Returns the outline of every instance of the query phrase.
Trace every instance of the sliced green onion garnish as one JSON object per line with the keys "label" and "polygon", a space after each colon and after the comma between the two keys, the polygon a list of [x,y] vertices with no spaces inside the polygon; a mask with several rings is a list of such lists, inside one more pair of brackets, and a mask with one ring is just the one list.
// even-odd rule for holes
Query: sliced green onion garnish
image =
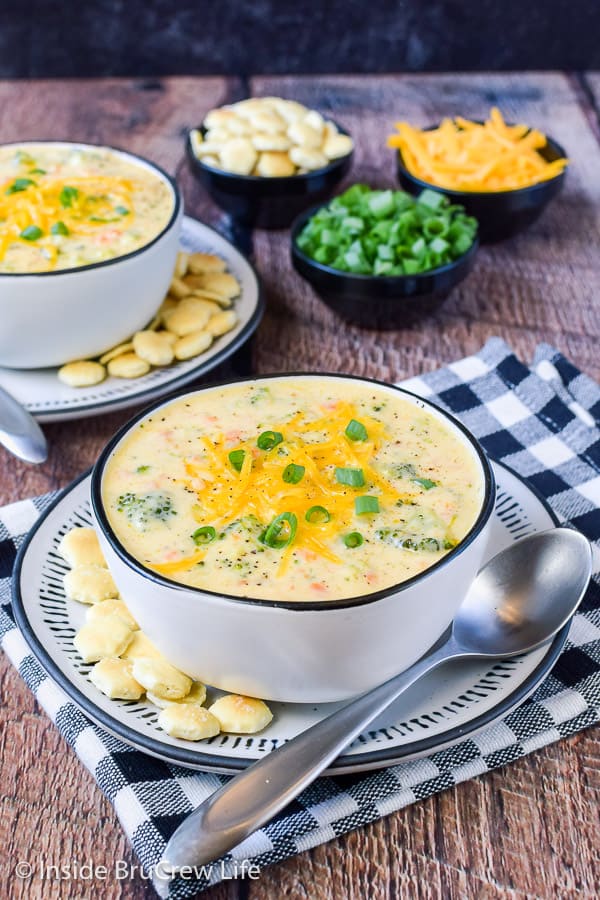
{"label": "sliced green onion garnish", "polygon": [[124,216],[129,215],[129,210],[125,207],[121,205],[119,205],[115,207],[115,212],[119,214],[120,216]]}
{"label": "sliced green onion garnish", "polygon": [[285,512],[275,517],[266,530],[262,538],[263,543],[274,549],[282,549],[291,543],[295,536],[297,528],[297,518],[295,514],[290,512]]}
{"label": "sliced green onion garnish", "polygon": [[355,487],[361,487],[365,485],[363,469],[352,468],[335,468],[335,477],[338,483]]}
{"label": "sliced green onion garnish", "polygon": [[356,548],[360,546],[364,543],[364,538],[360,532],[352,532],[344,537],[344,542],[345,546],[351,549]]}
{"label": "sliced green onion garnish", "polygon": [[273,431],[265,431],[257,438],[257,445],[260,450],[270,450],[283,441],[283,436],[281,433]]}
{"label": "sliced green onion garnish", "polygon": [[216,537],[216,531],[214,527],[210,526],[204,526],[195,530],[191,536],[196,545],[201,545],[211,543]]}
{"label": "sliced green onion garnish", "polygon": [[355,511],[357,515],[372,513],[378,513],[380,510],[378,497],[373,496],[363,496],[355,498]]}
{"label": "sliced green onion garnish", "polygon": [[59,200],[63,208],[68,208],[72,206],[74,201],[79,195],[79,191],[77,188],[70,186],[64,186],[61,191],[59,196]]}
{"label": "sliced green onion garnish", "polygon": [[5,195],[11,195],[15,193],[25,191],[28,187],[36,184],[32,179],[26,178],[17,178],[5,191]]}
{"label": "sliced green onion garnish", "polygon": [[136,472],[140,474],[143,474],[149,471],[150,467],[149,465],[141,465],[137,467]]}
{"label": "sliced green onion garnish", "polygon": [[58,221],[51,226],[51,234],[56,235],[61,235],[66,236],[70,233],[68,228],[62,221]]}
{"label": "sliced green onion garnish", "polygon": [[418,484],[426,490],[429,490],[437,486],[437,482],[427,478],[416,477],[412,479],[414,483]]}
{"label": "sliced green onion garnish", "polygon": [[37,240],[43,236],[43,232],[42,229],[35,225],[28,226],[20,232],[20,237],[24,239],[29,241],[33,241]]}
{"label": "sliced green onion garnish", "polygon": [[366,441],[368,437],[368,432],[364,425],[353,418],[348,424],[345,430],[345,433],[348,438],[353,441]]}
{"label": "sliced green onion garnish", "polygon": [[228,457],[231,464],[236,471],[240,472],[244,461],[245,455],[245,451],[241,449],[237,449],[239,450],[234,450],[229,453]]}
{"label": "sliced green onion garnish", "polygon": [[319,505],[315,505],[308,509],[305,515],[306,521],[312,524],[325,524],[331,520],[331,515],[325,507]]}
{"label": "sliced green onion garnish", "polygon": [[435,210],[440,209],[444,203],[444,194],[430,189],[425,189],[420,193],[418,200],[419,203]]}
{"label": "sliced green onion garnish", "polygon": [[282,476],[284,482],[292,484],[298,484],[302,479],[305,472],[305,466],[290,463],[284,470]]}

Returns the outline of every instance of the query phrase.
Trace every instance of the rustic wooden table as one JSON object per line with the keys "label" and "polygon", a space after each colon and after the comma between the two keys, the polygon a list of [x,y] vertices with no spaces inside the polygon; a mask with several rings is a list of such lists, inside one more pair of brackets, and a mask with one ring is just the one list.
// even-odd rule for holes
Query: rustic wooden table
{"label": "rustic wooden table", "polygon": [[[510,119],[534,123],[567,147],[573,163],[564,193],[525,236],[481,251],[475,270],[434,317],[413,328],[386,333],[359,330],[339,322],[290,268],[286,232],[254,232],[250,248],[265,285],[268,309],[253,346],[253,363],[258,372],[326,369],[395,380],[430,369],[477,350],[489,335],[502,335],[526,361],[539,341],[551,342],[594,378],[600,378],[600,119],[600,76],[520,73],[365,77],[260,77],[248,81],[218,78],[0,83],[0,142],[42,137],[111,143],[146,155],[178,175],[188,211],[228,233],[230,225],[195,183],[182,160],[184,135],[211,107],[252,94],[281,94],[331,113],[354,134],[357,147],[353,178],[379,186],[394,184],[393,160],[384,140],[398,117],[425,124],[455,112],[477,117],[496,102]],[[534,753],[512,766],[468,782],[265,871],[260,880],[220,885],[203,895],[209,900],[299,898],[470,897],[597,897],[600,769],[600,730],[593,729]],[[3,847],[1,896],[17,898],[142,898],[153,894],[140,877],[91,885],[85,882],[18,882],[12,870],[17,859],[89,862],[110,866],[116,858],[135,862],[112,809],[4,657],[0,661],[2,731],[0,842]],[[23,466],[0,450],[0,504],[62,487],[93,462],[102,444],[127,417],[127,412],[46,427],[51,449],[48,462],[39,468]]]}

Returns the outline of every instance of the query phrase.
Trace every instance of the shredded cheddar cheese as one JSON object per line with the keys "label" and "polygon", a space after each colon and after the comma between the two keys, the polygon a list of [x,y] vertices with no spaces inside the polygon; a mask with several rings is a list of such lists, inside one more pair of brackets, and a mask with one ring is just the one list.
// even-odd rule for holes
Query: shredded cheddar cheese
{"label": "shredded cheddar cheese", "polygon": [[[34,240],[44,249],[48,259],[48,268],[52,268],[56,260],[57,250],[53,240],[53,225],[57,235],[64,234],[86,236],[96,232],[107,224],[120,232],[131,225],[131,202],[132,182],[123,178],[95,176],[66,178],[49,174],[32,174],[27,177],[23,175],[3,181],[0,185],[0,259],[3,259],[8,248],[13,242]],[[29,238],[27,229],[38,229],[39,237]]]}
{"label": "shredded cheddar cheese", "polygon": [[484,496],[478,458],[466,441],[423,403],[375,384],[345,378],[304,375],[229,384],[188,393],[150,413],[125,436],[106,465],[102,489],[103,503],[118,542],[145,566],[178,583],[226,596],[293,601],[331,600],[371,593],[418,575],[455,548],[476,521]]}
{"label": "shredded cheddar cheese", "polygon": [[[341,561],[328,545],[330,540],[355,521],[355,498],[363,493],[376,494],[380,503],[391,505],[410,496],[400,492],[371,466],[370,462],[385,434],[383,423],[362,414],[360,418],[368,433],[368,440],[355,442],[344,436],[348,423],[359,415],[352,403],[340,402],[333,409],[322,410],[323,415],[311,420],[301,413],[273,428],[284,437],[280,444],[269,450],[258,450],[255,437],[236,444],[229,443],[222,438],[216,442],[202,438],[204,455],[185,462],[186,473],[191,476],[185,486],[198,495],[193,517],[201,525],[223,528],[242,516],[253,515],[259,522],[268,523],[285,511],[298,517],[295,538],[283,551],[279,572],[284,573],[294,552],[311,552],[334,563]],[[359,490],[336,481],[335,469],[352,466],[363,471],[366,485]],[[315,524],[306,521],[306,512],[313,506],[324,506],[331,516],[328,522]],[[281,475],[290,463],[304,467],[304,473],[299,483],[286,483]],[[187,557],[178,562],[152,566],[163,573],[176,571],[174,566],[191,567],[196,557]],[[230,463],[229,453],[242,450],[244,457],[239,473]]]}
{"label": "shredded cheddar cheese", "polygon": [[111,148],[80,145],[49,141],[0,146],[0,274],[25,274],[75,268],[123,256],[145,245],[160,233],[172,214],[174,198],[171,187],[158,174]]}
{"label": "shredded cheddar cheese", "polygon": [[561,173],[569,162],[564,157],[548,162],[539,151],[547,145],[546,135],[523,124],[507,125],[498,109],[494,106],[487,121],[482,124],[457,116],[453,119],[445,118],[437,129],[422,130],[404,122],[395,123],[398,133],[388,137],[388,145],[401,151],[404,164],[411,174],[430,184],[451,190],[482,192],[508,191],[527,187],[550,179]]}

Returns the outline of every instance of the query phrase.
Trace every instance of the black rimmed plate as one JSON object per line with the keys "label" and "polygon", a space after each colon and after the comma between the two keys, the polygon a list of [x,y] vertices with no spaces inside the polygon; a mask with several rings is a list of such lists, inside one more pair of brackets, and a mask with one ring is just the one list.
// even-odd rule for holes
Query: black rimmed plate
{"label": "black rimmed plate", "polygon": [[239,319],[235,329],[215,341],[208,351],[198,357],[161,368],[154,368],[146,375],[136,379],[121,379],[110,377],[100,384],[87,388],[71,388],[58,380],[56,368],[21,370],[0,367],[0,386],[10,393],[40,422],[60,421],[105,413],[149,403],[206,374],[233,355],[252,335],[260,323],[264,310],[264,302],[258,277],[252,265],[227,239],[208,226],[192,218],[185,216],[182,223],[181,246],[185,251],[217,254],[225,260],[229,270],[238,280],[241,286],[241,293],[234,306]]}
{"label": "black rimmed plate", "polygon": [[[125,742],[165,761],[204,771],[234,774],[343,704],[270,704],[275,718],[265,730],[256,736],[221,735],[196,744],[167,736],[157,725],[158,708],[146,702],[108,700],[89,681],[90,666],[82,662],[73,646],[73,636],[84,621],[86,607],[64,598],[63,577],[68,568],[56,550],[63,533],[75,525],[91,525],[88,473],[69,486],[41,516],[20,551],[13,577],[13,608],[17,622],[32,652],[50,676],[90,719]],[[498,721],[529,696],[552,668],[566,640],[568,625],[548,645],[525,656],[496,662],[474,661],[449,663],[426,676],[374,722],[328,770],[332,774],[366,771],[430,754],[478,733]],[[498,487],[487,552],[490,557],[524,536],[554,527],[559,523],[550,508],[527,483],[503,465],[493,463]],[[209,688],[209,699],[222,693]]]}

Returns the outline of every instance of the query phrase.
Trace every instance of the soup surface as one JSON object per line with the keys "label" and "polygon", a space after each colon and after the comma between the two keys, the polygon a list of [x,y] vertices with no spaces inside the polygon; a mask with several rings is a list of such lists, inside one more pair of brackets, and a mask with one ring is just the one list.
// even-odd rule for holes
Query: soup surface
{"label": "soup surface", "polygon": [[471,449],[447,425],[426,409],[397,392],[380,389],[353,380],[304,376],[214,388],[167,404],[141,421],[117,448],[104,469],[103,501],[112,528],[123,546],[140,562],[172,580],[241,597],[305,601],[341,599],[371,593],[404,581],[428,568],[457,544],[472,527],[481,509],[483,492],[480,465]]}
{"label": "soup surface", "polygon": [[170,219],[174,206],[173,193],[169,185],[150,169],[134,163],[104,147],[88,149],[41,143],[0,147],[0,273],[29,273],[72,268],[103,261],[129,253],[147,244],[162,231]]}

